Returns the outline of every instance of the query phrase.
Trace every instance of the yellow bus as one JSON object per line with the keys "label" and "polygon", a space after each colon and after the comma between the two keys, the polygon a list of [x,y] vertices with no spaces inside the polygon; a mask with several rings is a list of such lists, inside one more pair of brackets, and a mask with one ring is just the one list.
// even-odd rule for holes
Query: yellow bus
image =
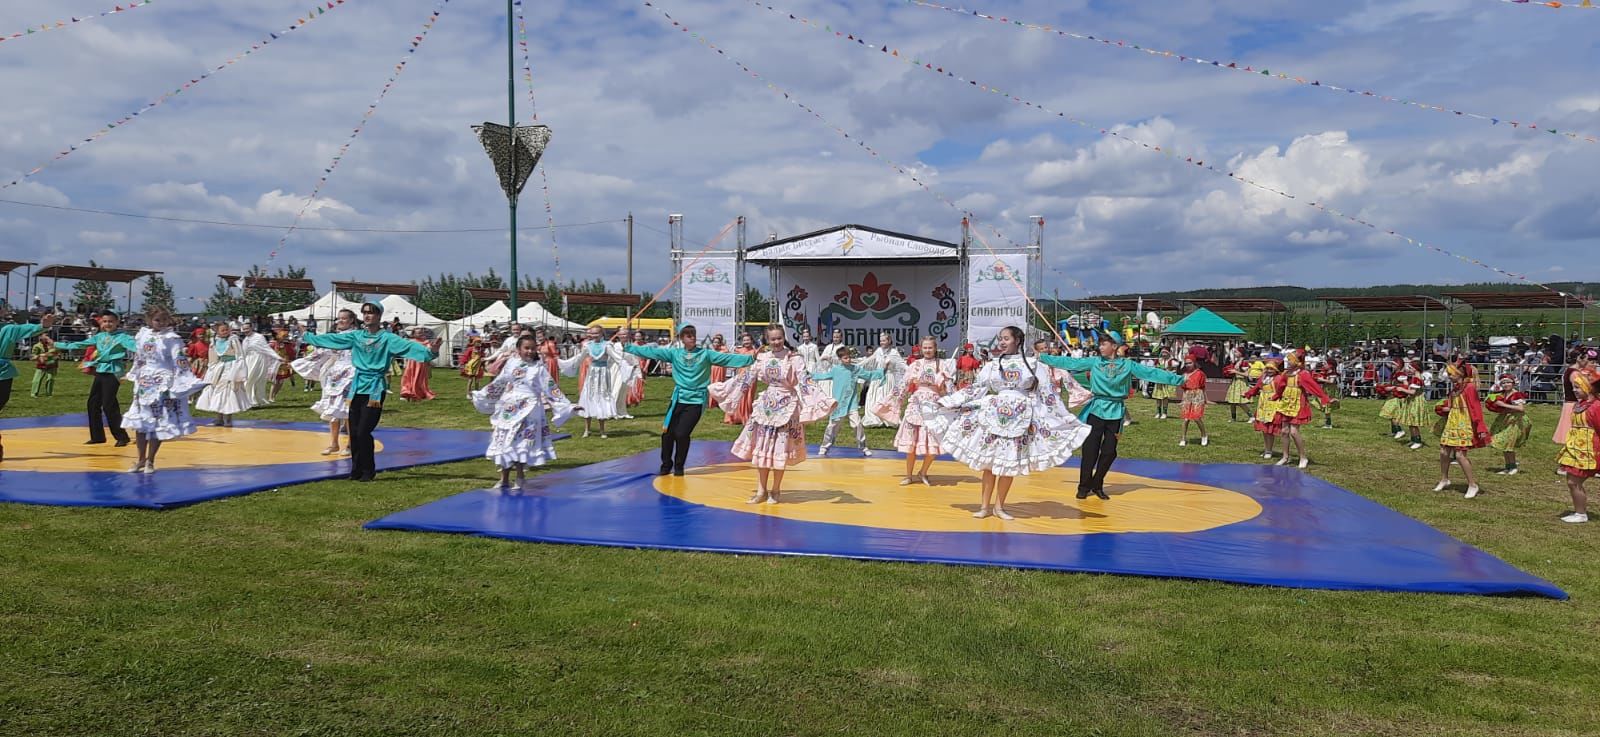
{"label": "yellow bus", "polygon": [[[633,321],[633,329],[651,334],[661,333],[672,334],[674,330],[673,320],[669,318],[638,318]],[[601,317],[587,323],[587,327],[599,327],[609,332],[624,327],[627,318],[619,317]]]}

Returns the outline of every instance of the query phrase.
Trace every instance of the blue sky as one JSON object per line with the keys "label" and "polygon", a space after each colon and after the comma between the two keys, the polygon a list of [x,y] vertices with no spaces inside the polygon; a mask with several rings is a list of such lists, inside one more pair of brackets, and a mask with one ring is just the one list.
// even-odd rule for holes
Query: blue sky
{"label": "blue sky", "polygon": [[[1587,256],[1600,240],[1600,146],[1118,50],[896,2],[803,2],[773,5],[889,45],[1132,137],[1224,163],[1279,188],[1543,281],[1600,278]],[[798,25],[742,0],[662,0],[661,7],[1019,241],[1032,214],[1046,215],[1048,265],[1101,293],[1291,283],[1313,286],[1480,281],[1493,274],[1439,256],[976,91]],[[748,216],[752,241],[850,221],[956,240],[957,214],[662,20],[638,1],[529,3],[539,114],[556,132],[546,158],[554,219],[563,224],[639,217],[635,287],[649,291],[668,280],[666,214],[683,212],[690,237],[707,238],[735,215]],[[435,4],[435,0],[353,0],[1,195],[0,199],[238,222],[288,224]],[[975,4],[983,11],[1208,58],[1224,58],[1457,108],[1600,134],[1600,88],[1593,84],[1600,11],[1538,9],[1482,0],[1384,0],[1341,2],[1118,3],[1034,0]],[[502,227],[505,203],[469,124],[505,118],[503,3],[453,0],[303,223],[318,227],[441,229]],[[292,21],[309,2],[161,0],[147,8],[0,44],[0,180],[7,180]],[[184,296],[208,294],[217,275],[265,262],[279,239],[275,231],[152,222],[0,204],[0,259],[163,269]],[[321,285],[332,279],[407,280],[444,271],[505,271],[504,232],[416,235],[297,231],[275,262],[305,265]],[[624,282],[620,223],[557,230],[561,276]],[[108,8],[113,0],[12,0],[0,6],[0,32]],[[538,228],[522,233],[522,268],[553,277],[556,263],[547,233]],[[537,178],[522,198],[523,225],[545,224]],[[530,114],[519,68],[519,116]]]}

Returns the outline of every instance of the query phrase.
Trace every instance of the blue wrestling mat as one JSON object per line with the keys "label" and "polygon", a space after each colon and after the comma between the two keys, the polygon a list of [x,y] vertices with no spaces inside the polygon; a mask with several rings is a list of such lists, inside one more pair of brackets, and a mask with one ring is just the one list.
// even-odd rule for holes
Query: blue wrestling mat
{"label": "blue wrestling mat", "polygon": [[729,442],[700,442],[693,449],[686,477],[657,477],[655,451],[532,478],[524,490],[472,490],[370,522],[368,529],[461,533],[526,541],[751,554],[810,555],[1184,578],[1303,588],[1478,594],[1527,594],[1566,599],[1561,589],[1424,524],[1297,469],[1239,464],[1198,465],[1123,459],[1106,481],[1110,501],[1074,499],[1077,471],[1073,464],[1016,480],[1006,506],[1016,520],[974,519],[980,487],[975,472],[945,458],[930,470],[930,484],[900,485],[904,456],[879,450],[872,459],[850,450],[810,459],[787,473],[780,504],[745,504],[756,485],[754,471],[731,455]]}
{"label": "blue wrestling mat", "polygon": [[[195,435],[163,443],[154,475],[126,473],[137,457],[135,446],[83,445],[88,436],[83,414],[0,420],[7,457],[0,464],[0,501],[46,505],[120,507],[164,509],[302,483],[349,476],[349,456],[322,456],[328,437],[327,424],[238,420],[235,427],[219,428],[203,424]],[[486,432],[380,427],[374,435],[379,447],[375,462],[380,472],[482,457],[490,435]]]}

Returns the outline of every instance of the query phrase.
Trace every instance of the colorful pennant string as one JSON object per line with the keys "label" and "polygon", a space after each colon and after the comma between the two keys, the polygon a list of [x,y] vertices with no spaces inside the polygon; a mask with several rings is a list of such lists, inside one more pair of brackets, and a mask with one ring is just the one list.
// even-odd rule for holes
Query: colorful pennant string
{"label": "colorful pennant string", "polygon": [[[522,50],[524,66],[524,76],[527,84],[531,113],[535,124],[539,121],[531,63],[531,56],[527,34],[526,22],[523,10],[523,0],[515,0],[514,4],[519,36],[519,44]],[[561,284],[561,271],[549,182],[545,168],[542,163],[538,168],[542,189],[544,206],[547,214],[548,234],[553,256],[555,282]]]}
{"label": "colorful pennant string", "polygon": [[396,65],[374,101],[367,107],[360,120],[322,172],[313,189],[267,259],[267,266],[271,265],[291,235],[299,228],[299,224],[348,152],[375,114],[377,110],[426,38],[450,0],[440,0],[422,27],[421,33],[409,39],[405,54]]}
{"label": "colorful pennant string", "polygon": [[[709,39],[691,30],[675,19],[665,10],[649,0],[643,0],[644,5],[657,11],[674,27],[685,33],[706,48],[727,59],[751,77],[760,81],[768,89],[812,116],[824,125],[855,144],[872,158],[879,160],[972,223],[979,222],[974,214],[958,205],[955,201],[932,187],[915,173],[881,153],[861,138],[836,125],[786,89],[770,82],[760,74],[744,63],[727,54],[725,50],[711,43]],[[993,226],[985,222],[985,226],[997,237],[1016,248],[1022,248],[1016,242],[1006,236]],[[1086,294],[1091,293],[1085,286],[1069,277],[1074,286]]]}
{"label": "colorful pennant string", "polygon": [[65,20],[59,20],[55,22],[29,26],[25,30],[5,35],[0,35],[0,43],[46,32],[74,27],[80,24],[109,16],[123,13],[152,4],[155,0],[142,0],[115,6],[113,9],[83,16],[72,16]]}
{"label": "colorful pennant string", "polygon": [[1420,248],[1444,255],[1559,294],[1565,293],[1520,274],[1505,270],[1471,257],[1456,253],[1380,226],[1322,203],[1308,201],[1227,170],[1183,154],[1168,147],[1142,142],[1115,130],[1099,126],[959,75],[945,67],[900,52],[890,47],[870,44],[856,34],[833,30],[831,26],[783,11],[755,0],[752,3],[813,29],[822,31],[859,48],[877,52],[886,57],[897,59],[915,67],[983,92],[1002,96],[1013,103],[1041,111],[1083,128],[1133,143],[1151,152],[1221,175],[1263,191],[1306,205],[1352,223],[1385,233]]}
{"label": "colorful pennant string", "polygon": [[1365,90],[1341,86],[1302,75],[1297,75],[1239,62],[1208,59],[1173,51],[1161,50],[1137,43],[1059,29],[1049,25],[1032,23],[957,7],[948,6],[926,0],[903,0],[908,4],[997,22],[1025,29],[1046,32],[1060,37],[1093,42],[1103,47],[1140,52],[1150,56],[1222,70],[1284,81],[1354,97],[1362,97],[1485,122],[1497,126],[1503,123],[1513,128],[1544,132],[1562,138],[1590,143],[1600,143],[1595,135],[1543,126],[1527,120],[1465,111]]}
{"label": "colorful pennant string", "polygon": [[1596,6],[1592,0],[1581,0],[1581,2],[1575,5],[1569,2],[1562,2],[1555,0],[1498,0],[1504,4],[1527,5],[1544,7],[1554,9],[1576,8],[1581,9],[1594,9],[1600,6]]}
{"label": "colorful pennant string", "polygon": [[326,12],[344,4],[346,0],[325,0],[325,6],[317,5],[297,19],[284,30],[269,34],[266,38],[252,44],[250,48],[228,59],[224,62],[158,97],[141,108],[106,125],[91,135],[57,153],[54,157],[4,185],[0,185],[0,190],[5,190],[23,182],[50,166],[105,136],[114,130],[132,123],[144,114],[249,56],[263,49],[275,41],[319,18]]}

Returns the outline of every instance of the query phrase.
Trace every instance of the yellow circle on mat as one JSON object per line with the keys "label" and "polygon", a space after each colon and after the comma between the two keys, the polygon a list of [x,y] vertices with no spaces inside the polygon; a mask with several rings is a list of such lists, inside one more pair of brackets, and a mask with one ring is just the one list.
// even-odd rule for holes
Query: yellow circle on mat
{"label": "yellow circle on mat", "polygon": [[[264,428],[202,426],[195,434],[161,444],[157,460],[158,469],[192,469],[229,468],[338,460],[345,456],[324,456],[320,454],[328,445],[328,432]],[[3,437],[6,455],[0,469],[11,471],[56,472],[124,472],[138,457],[134,443],[118,449],[113,442],[97,445],[84,445],[88,431],[83,427],[50,427],[6,430]]]}
{"label": "yellow circle on mat", "polygon": [[700,505],[769,517],[897,530],[933,532],[1010,532],[1064,535],[1113,532],[1196,532],[1248,520],[1262,513],[1260,504],[1247,495],[1213,486],[1155,479],[1114,472],[1108,475],[1104,489],[1112,500],[1076,500],[1077,469],[1061,468],[1015,478],[1004,509],[1016,518],[1012,521],[972,518],[980,503],[980,475],[959,462],[935,461],[929,472],[932,487],[917,483],[901,487],[905,461],[896,459],[812,458],[785,474],[780,504],[746,504],[757,486],[756,470],[746,464],[728,464],[692,469],[684,477],[660,476],[654,482],[660,493]]}

